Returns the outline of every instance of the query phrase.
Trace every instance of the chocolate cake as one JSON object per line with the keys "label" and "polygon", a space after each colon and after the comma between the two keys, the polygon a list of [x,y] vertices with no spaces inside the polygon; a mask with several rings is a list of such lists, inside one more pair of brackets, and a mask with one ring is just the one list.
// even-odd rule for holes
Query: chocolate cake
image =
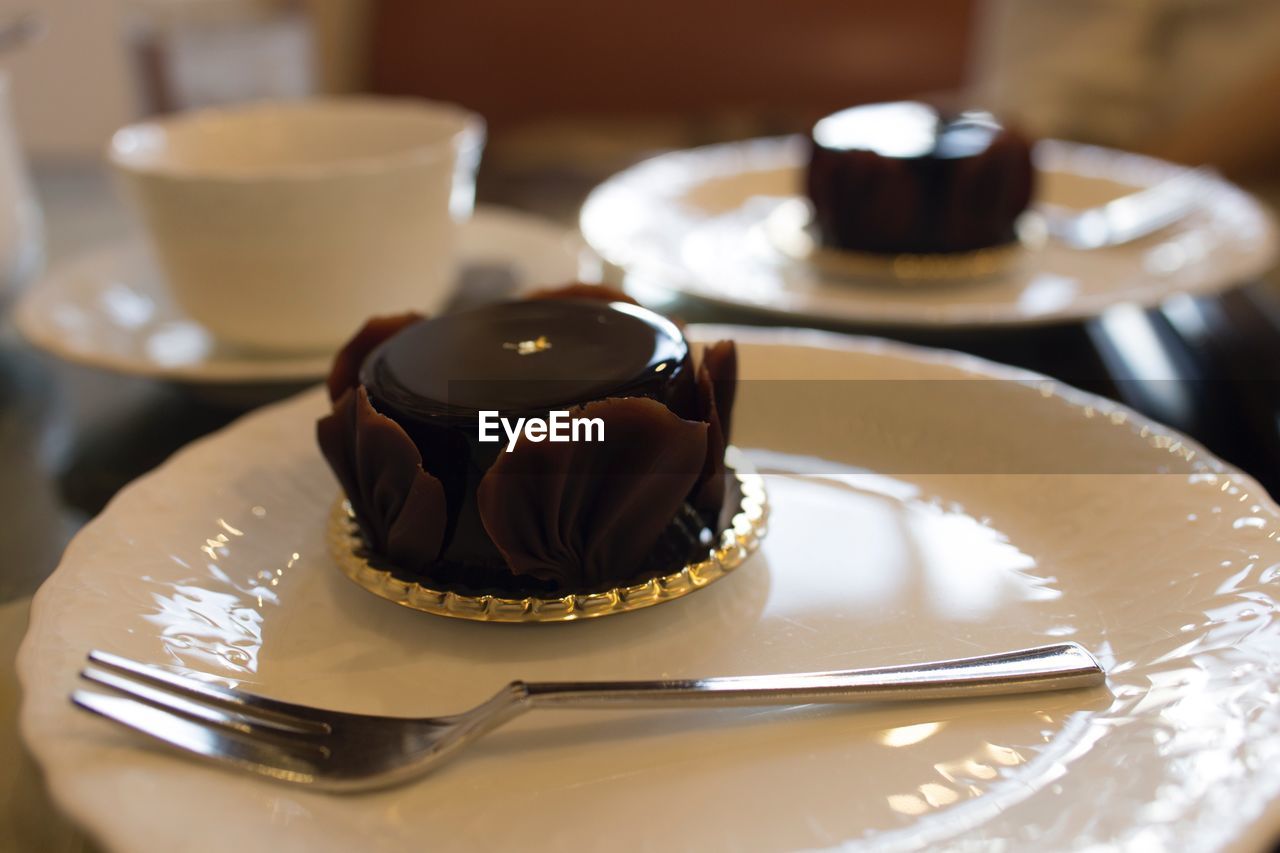
{"label": "chocolate cake", "polygon": [[1015,131],[1002,126],[990,113],[974,110],[949,113],[924,103],[902,102],[854,107],[828,116],[814,125],[807,184],[819,238],[827,248],[883,254],[963,253],[1010,243],[1016,239],[1015,222],[1031,201],[1034,176],[1029,142]]}
{"label": "chocolate cake", "polygon": [[[717,528],[725,498],[724,462],[736,379],[736,358],[732,341],[709,346],[697,365],[679,327],[615,291],[595,286],[573,285],[525,299],[432,319],[411,315],[371,319],[337,356],[328,384],[333,411],[317,425],[321,449],[344,489],[370,552],[402,578],[468,594],[557,595],[602,591],[679,570]],[[599,421],[604,440],[540,441],[531,432],[482,441],[481,412],[495,412],[511,424],[560,411],[571,421]]]}

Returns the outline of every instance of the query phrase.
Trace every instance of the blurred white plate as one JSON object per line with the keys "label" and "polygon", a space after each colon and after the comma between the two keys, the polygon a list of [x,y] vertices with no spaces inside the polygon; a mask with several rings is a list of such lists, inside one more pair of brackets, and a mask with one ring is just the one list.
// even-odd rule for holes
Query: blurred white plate
{"label": "blurred white plate", "polygon": [[[248,352],[224,345],[172,303],[143,243],[138,241],[110,246],[52,271],[26,292],[15,309],[17,327],[30,343],[63,359],[101,369],[192,384],[250,384],[304,382],[324,377],[329,368],[331,353],[285,356]],[[473,272],[491,268],[494,275],[518,288],[561,283],[580,278],[598,280],[599,263],[574,232],[536,216],[482,205],[461,231],[460,266]],[[352,317],[353,332],[364,318]]]}
{"label": "blurred white plate", "polygon": [[[317,391],[256,413],[191,447],[122,492],[71,544],[60,567],[37,595],[17,666],[24,688],[21,727],[60,805],[113,851],[576,850],[584,849],[713,850],[955,846],[971,849],[1211,849],[1234,843],[1259,849],[1275,840],[1280,773],[1280,636],[1275,619],[1280,514],[1261,488],[1185,439],[1120,407],[1034,376],[956,355],[815,333],[693,327],[696,340],[731,335],[740,342],[743,375],[733,437],[768,474],[772,527],[759,552],[728,579],[678,601],[611,619],[552,625],[494,625],[444,619],[403,609],[354,587],[328,557],[322,531],[337,486],[313,445],[314,422],[326,403]],[[1109,670],[1109,690],[859,709],[803,708],[717,712],[552,712],[521,718],[421,783],[370,795],[331,797],[206,767],[73,708],[67,699],[86,651],[95,647],[209,676],[287,699],[376,713],[437,714],[469,706],[512,679],[689,677],[888,664],[1020,647],[1064,638],[1093,649]]]}
{"label": "blurred white plate", "polygon": [[[1175,225],[1131,244],[1082,252],[1052,241],[1037,249],[1026,249],[1002,274],[960,282],[898,284],[877,280],[854,282],[787,254],[769,236],[769,218],[801,191],[807,149],[803,138],[787,137],[725,144],[661,155],[617,174],[592,191],[581,212],[580,225],[587,242],[608,262],[627,271],[627,281],[638,288],[668,288],[724,305],[765,312],[793,320],[917,327],[1017,326],[1088,319],[1121,302],[1152,306],[1177,293],[1209,293],[1241,284],[1266,271],[1275,261],[1278,240],[1272,217],[1252,196],[1220,178],[1205,176],[1198,209]],[[1036,146],[1040,202],[1083,210],[1185,171],[1173,164],[1133,154],[1048,140]]]}

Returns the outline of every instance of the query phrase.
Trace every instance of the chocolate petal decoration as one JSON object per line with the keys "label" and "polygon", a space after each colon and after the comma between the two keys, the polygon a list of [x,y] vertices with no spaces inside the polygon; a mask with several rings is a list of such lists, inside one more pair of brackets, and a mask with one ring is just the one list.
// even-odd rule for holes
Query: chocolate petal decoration
{"label": "chocolate petal decoration", "polygon": [[367,355],[380,344],[405,327],[425,318],[421,313],[407,312],[402,314],[372,317],[361,328],[336,354],[326,383],[331,401],[336,403],[343,393],[357,385],[360,368]]}
{"label": "chocolate petal decoration", "polygon": [[640,304],[621,290],[604,285],[590,284],[578,282],[574,282],[562,286],[540,289],[532,292],[524,298],[531,300],[550,299],[595,299],[610,302],[622,302],[634,305]]}
{"label": "chocolate petal decoration", "polygon": [[345,391],[335,403],[332,413],[317,423],[317,436],[322,452],[347,494],[357,519],[373,550],[391,559],[401,570],[416,571],[436,561],[442,547],[447,520],[447,506],[442,482],[422,468],[421,455],[402,427],[374,409],[363,386]]}
{"label": "chocolate petal decoration", "polygon": [[366,530],[369,525],[363,515],[359,500],[360,488],[354,459],[355,413],[356,389],[348,389],[334,402],[331,413],[317,421],[317,440],[323,455],[351,501],[361,527]]}
{"label": "chocolate petal decoration", "polygon": [[707,423],[707,446],[702,469],[691,493],[691,501],[695,508],[707,516],[717,515],[722,507],[725,493],[724,462],[725,443],[723,429],[715,404],[714,389],[706,363],[700,365],[697,374],[697,392],[700,415]]}
{"label": "chocolate petal decoration", "polygon": [[691,501],[696,509],[708,516],[717,516],[723,505],[725,494],[725,475],[724,454],[729,442],[729,428],[736,391],[737,368],[736,351],[733,341],[718,341],[705,349],[696,373],[698,417],[708,423],[707,452],[701,473],[691,493]]}
{"label": "chocolate petal decoration", "polygon": [[440,554],[446,525],[446,501],[442,483],[419,467],[415,472],[409,491],[403,502],[399,513],[386,532],[386,554],[395,565],[415,569],[423,567],[435,561]]}
{"label": "chocolate petal decoration", "polygon": [[361,497],[368,515],[377,525],[374,546],[381,551],[385,551],[387,534],[391,526],[399,516],[418,472],[422,472],[420,454],[401,426],[372,409],[365,387],[357,388],[355,446],[355,461]]}
{"label": "chocolate petal decoration", "polygon": [[594,591],[636,579],[656,541],[675,517],[697,479],[707,454],[708,424],[680,419],[662,404],[646,398],[608,398],[570,411],[572,419],[599,418],[604,422],[604,442],[533,442],[522,436],[511,453],[502,453],[479,483],[476,500],[483,525],[513,573],[553,582],[564,592]]}
{"label": "chocolate petal decoration", "polygon": [[731,340],[722,340],[704,349],[701,365],[706,368],[712,384],[716,409],[721,424],[725,445],[731,441],[731,424],[733,407],[735,402],[738,370],[735,343]]}

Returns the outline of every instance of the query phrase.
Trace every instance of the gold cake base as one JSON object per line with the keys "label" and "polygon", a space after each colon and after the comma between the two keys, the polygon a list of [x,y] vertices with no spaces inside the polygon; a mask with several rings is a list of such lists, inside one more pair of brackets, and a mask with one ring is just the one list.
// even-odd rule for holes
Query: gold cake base
{"label": "gold cake base", "polygon": [[358,585],[378,596],[414,610],[436,615],[477,621],[522,623],[578,621],[632,611],[677,599],[713,583],[737,568],[757,547],[766,530],[768,507],[763,481],[740,451],[731,446],[726,453],[726,466],[732,481],[727,493],[739,499],[726,528],[719,535],[719,541],[702,560],[689,563],[676,572],[633,585],[590,594],[574,594],[553,598],[505,598],[494,595],[469,595],[438,589],[396,577],[391,571],[373,564],[368,558],[367,547],[346,500],[339,498],[330,514],[326,533],[329,549],[344,573]]}

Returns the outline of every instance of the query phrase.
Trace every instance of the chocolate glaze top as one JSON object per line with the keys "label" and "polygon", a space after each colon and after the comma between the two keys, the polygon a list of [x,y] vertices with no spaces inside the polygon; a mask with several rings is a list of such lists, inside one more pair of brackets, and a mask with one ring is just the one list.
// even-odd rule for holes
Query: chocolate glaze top
{"label": "chocolate glaze top", "polygon": [[813,132],[814,142],[824,148],[839,151],[866,150],[884,157],[903,159],[929,157],[948,159],[974,156],[985,151],[1004,130],[991,113],[971,109],[948,116],[931,105],[917,102],[897,102],[854,107],[833,114],[816,123]]}
{"label": "chocolate glaze top", "polygon": [[425,418],[457,418],[472,421],[480,408],[514,414],[537,413],[611,396],[665,396],[663,390],[688,359],[688,347],[678,328],[660,315],[627,303],[592,300],[539,300],[503,303],[414,324],[394,335],[367,357],[359,378],[376,402],[400,414]]}

